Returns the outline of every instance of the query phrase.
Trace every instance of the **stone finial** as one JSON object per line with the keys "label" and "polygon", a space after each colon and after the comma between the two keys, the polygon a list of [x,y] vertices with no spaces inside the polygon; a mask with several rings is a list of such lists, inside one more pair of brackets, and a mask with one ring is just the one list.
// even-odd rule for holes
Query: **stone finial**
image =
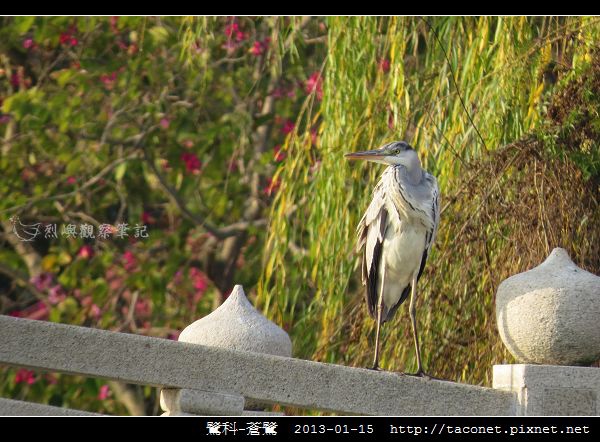
{"label": "stone finial", "polygon": [[600,358],[600,278],[576,266],[571,260],[567,252],[561,248],[555,248],[543,263],[529,271],[512,276],[502,282],[498,288],[496,299],[496,318],[501,338],[508,349],[519,362],[528,363],[556,365],[587,365]]}
{"label": "stone finial", "polygon": [[243,351],[256,352],[288,357],[292,355],[291,341],[287,333],[256,310],[248,301],[241,285],[236,285],[227,300],[213,312],[191,324],[182,331],[178,341]]}

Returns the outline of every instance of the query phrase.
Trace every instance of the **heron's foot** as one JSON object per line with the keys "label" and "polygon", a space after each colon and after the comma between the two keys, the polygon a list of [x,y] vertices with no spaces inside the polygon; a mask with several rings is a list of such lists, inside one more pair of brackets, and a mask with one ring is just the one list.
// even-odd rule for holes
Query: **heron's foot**
{"label": "heron's foot", "polygon": [[418,377],[420,377],[427,380],[442,380],[442,379],[435,377],[429,374],[422,370],[419,370],[415,373],[402,373],[409,376]]}
{"label": "heron's foot", "polygon": [[367,369],[375,371],[384,371],[376,364],[370,367],[367,367]]}

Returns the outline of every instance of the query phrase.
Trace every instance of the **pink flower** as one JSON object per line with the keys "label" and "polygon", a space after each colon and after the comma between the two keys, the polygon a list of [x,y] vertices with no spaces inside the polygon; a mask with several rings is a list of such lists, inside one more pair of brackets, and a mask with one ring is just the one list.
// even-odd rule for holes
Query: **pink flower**
{"label": "pink flower", "polygon": [[44,302],[40,301],[22,310],[13,311],[9,313],[9,316],[16,317],[25,318],[35,320],[47,320],[49,313],[48,308]]}
{"label": "pink flower", "polygon": [[226,36],[231,38],[234,33],[239,31],[239,27],[238,23],[234,22],[226,26],[224,31]]}
{"label": "pink flower", "polygon": [[151,306],[150,302],[146,299],[139,299],[136,303],[134,308],[135,312],[138,317],[146,318],[150,316],[151,312]]}
{"label": "pink flower", "polygon": [[26,383],[30,385],[34,384],[36,381],[35,374],[33,371],[24,369],[19,369],[16,374],[15,379],[15,383],[17,384],[22,383]]}
{"label": "pink flower", "polygon": [[287,119],[289,120],[286,120],[281,130],[286,135],[292,132],[295,128],[295,123],[291,120]]}
{"label": "pink flower", "polygon": [[193,174],[199,174],[202,164],[195,153],[185,152],[181,154],[181,160],[185,163],[186,171]]}
{"label": "pink flower", "polygon": [[67,184],[74,185],[77,181],[75,177],[73,176],[69,176],[66,180]]}
{"label": "pink flower", "polygon": [[264,49],[261,42],[257,41],[255,42],[254,42],[253,46],[250,51],[253,55],[257,56],[261,55],[264,51]]}
{"label": "pink flower", "polygon": [[44,272],[37,275],[30,279],[30,282],[35,286],[37,290],[42,291],[49,289],[53,282],[53,274],[46,272]]}
{"label": "pink flower", "polygon": [[152,224],[156,222],[156,221],[150,212],[146,211],[143,211],[142,216],[142,220],[143,224]]}
{"label": "pink flower", "polygon": [[235,38],[235,40],[239,42],[240,41],[244,40],[246,38],[246,34],[241,31],[237,22],[233,22],[225,27],[225,35],[230,39]]}
{"label": "pink flower", "polygon": [[26,49],[35,48],[36,45],[33,39],[32,38],[28,38],[23,41],[23,47]]}
{"label": "pink flower", "polygon": [[258,56],[264,53],[265,53],[268,48],[270,42],[270,38],[268,37],[261,41],[255,41],[250,51],[253,55]]}
{"label": "pink flower", "polygon": [[385,73],[389,72],[390,68],[390,61],[387,59],[380,59],[380,61],[378,63],[378,68]]}
{"label": "pink flower", "polygon": [[102,312],[99,306],[95,304],[92,304],[90,308],[90,313],[97,321],[100,317]]}
{"label": "pink flower", "polygon": [[314,72],[305,83],[305,90],[307,94],[316,93],[317,100],[321,100],[323,96],[322,83],[322,79],[319,72]]}
{"label": "pink flower", "polygon": [[67,32],[63,32],[60,34],[59,41],[61,45],[66,45],[75,46],[78,44],[78,40],[73,35],[71,31]]}
{"label": "pink flower", "polygon": [[98,397],[99,400],[105,400],[109,397],[110,391],[109,385],[105,384],[101,386],[99,390]]}
{"label": "pink flower", "polygon": [[280,180],[278,179],[274,180],[271,178],[267,178],[267,185],[263,190],[264,193],[268,196],[270,196],[278,190],[281,184]]}
{"label": "pink flower", "polygon": [[68,43],[71,38],[71,34],[68,32],[62,32],[60,35],[59,40],[60,44],[64,45]]}
{"label": "pink flower", "polygon": [[87,244],[80,248],[77,254],[77,256],[78,256],[84,259],[88,259],[94,256],[94,251],[91,245]]}
{"label": "pink flower", "polygon": [[66,298],[66,294],[62,286],[58,285],[56,285],[49,290],[48,301],[50,304],[55,305],[59,303],[65,299]]}
{"label": "pink flower", "polygon": [[170,120],[167,118],[162,118],[160,121],[160,125],[164,130],[168,129],[170,124]]}
{"label": "pink flower", "polygon": [[49,315],[48,308],[41,300],[33,305],[22,312],[22,317],[29,319],[36,320],[47,320]]}
{"label": "pink flower", "polygon": [[122,257],[124,262],[124,267],[126,271],[131,272],[135,271],[137,268],[137,260],[134,254],[130,251],[125,251]]}
{"label": "pink flower", "polygon": [[274,148],[274,158],[276,162],[280,162],[284,160],[285,159],[287,155],[286,153],[281,151],[281,147],[280,145],[276,145]]}
{"label": "pink flower", "polygon": [[100,75],[100,80],[104,85],[109,90],[113,88],[117,78],[117,73],[116,71],[109,74],[104,74]]}
{"label": "pink flower", "polygon": [[11,84],[13,88],[17,89],[22,83],[22,79],[20,75],[17,72],[13,72],[11,76]]}
{"label": "pink flower", "polygon": [[206,290],[208,286],[208,279],[204,273],[195,267],[191,267],[189,271],[190,278],[192,279],[193,285],[197,292],[198,293],[203,294]]}
{"label": "pink flower", "polygon": [[170,340],[172,340],[177,341],[179,337],[180,332],[176,332],[174,333],[170,333],[167,338]]}

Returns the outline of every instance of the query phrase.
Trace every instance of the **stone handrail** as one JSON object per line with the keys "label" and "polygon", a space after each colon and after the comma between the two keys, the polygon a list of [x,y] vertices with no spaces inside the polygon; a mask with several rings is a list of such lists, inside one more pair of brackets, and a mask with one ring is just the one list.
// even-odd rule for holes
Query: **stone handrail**
{"label": "stone handrail", "polygon": [[450,382],[420,379],[387,372],[381,372],[265,354],[240,351],[55,323],[0,316],[0,364],[108,379],[171,389],[193,390],[223,396],[226,400],[221,404],[235,403],[235,396],[259,403],[288,405],[302,408],[326,410],[344,414],[385,415],[515,415],[516,393]]}
{"label": "stone handrail", "polygon": [[[161,388],[161,406],[166,415],[237,415],[282,414],[264,411],[265,407],[273,404],[345,414],[366,415],[471,415],[600,415],[600,372],[598,368],[557,365],[518,364],[493,366],[493,389],[451,382],[427,379],[292,358],[292,343],[287,333],[252,307],[239,284],[219,309],[189,325],[180,335],[179,342],[169,340],[55,323],[0,316],[0,364],[108,379]],[[497,298],[497,318],[502,328],[501,336],[509,349],[521,361],[580,364],[597,358],[600,353],[598,310],[600,295],[600,278],[576,267],[563,249],[555,249],[545,263],[528,272],[511,277],[500,286]],[[0,398],[0,414],[82,415],[86,412]],[[557,359],[552,359],[556,338],[565,334],[579,338],[569,342],[576,351],[563,350]],[[544,299],[553,310],[552,321],[540,321],[536,310]],[[529,321],[523,328],[517,320],[529,302]],[[573,320],[573,305],[585,321]],[[552,306],[567,306],[560,311]]]}

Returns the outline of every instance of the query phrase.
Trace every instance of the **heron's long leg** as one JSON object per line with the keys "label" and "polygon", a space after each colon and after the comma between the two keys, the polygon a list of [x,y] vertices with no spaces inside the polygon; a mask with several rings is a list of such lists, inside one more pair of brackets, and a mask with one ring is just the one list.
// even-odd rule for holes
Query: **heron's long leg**
{"label": "heron's long leg", "polygon": [[417,279],[416,275],[412,278],[411,289],[411,297],[409,309],[413,332],[416,352],[417,362],[417,371],[416,375],[421,375],[424,373],[421,360],[420,349],[417,329],[416,312],[416,289]]}
{"label": "heron's long leg", "polygon": [[379,364],[379,346],[381,323],[383,307],[383,299],[385,279],[385,263],[381,263],[381,274],[379,275],[381,279],[381,287],[378,300],[377,309],[377,326],[376,333],[375,350],[374,361],[372,369],[377,370],[379,369],[378,362]]}

